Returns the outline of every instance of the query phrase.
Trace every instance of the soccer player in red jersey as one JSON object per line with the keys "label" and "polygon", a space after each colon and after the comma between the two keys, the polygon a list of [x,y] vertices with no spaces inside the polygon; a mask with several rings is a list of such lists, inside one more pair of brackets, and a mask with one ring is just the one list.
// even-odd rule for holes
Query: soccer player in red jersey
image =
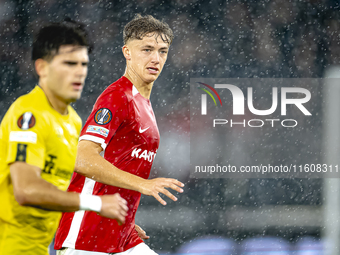
{"label": "soccer player in red jersey", "polygon": [[162,204],[166,206],[166,202],[158,195],[162,193],[176,202],[176,197],[166,188],[170,188],[178,192],[183,192],[182,188],[184,184],[175,179],[163,178],[147,179],[159,145],[159,134],[154,114],[149,99],[153,83],[158,77],[166,61],[170,45],[174,34],[167,24],[149,16],[137,16],[127,24],[124,29],[124,45],[122,50],[126,61],[126,70],[124,76],[112,84],[99,96],[89,117],[81,132],[76,167],[68,191],[94,195],[98,195],[119,193],[128,203],[129,210],[124,225],[118,225],[117,221],[106,218],[92,212],[64,213],[60,222],[55,241],[55,247],[60,255],[78,255],[82,254],[95,255],[113,253],[117,254],[144,255],[156,254],[141,240],[149,237],[135,223],[135,216],[140,200],[141,194],[154,196]]}

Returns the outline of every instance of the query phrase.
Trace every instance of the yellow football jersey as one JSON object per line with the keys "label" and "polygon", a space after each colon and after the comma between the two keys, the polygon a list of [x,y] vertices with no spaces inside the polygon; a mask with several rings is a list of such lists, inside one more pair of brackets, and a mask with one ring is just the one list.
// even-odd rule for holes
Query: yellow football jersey
{"label": "yellow football jersey", "polygon": [[62,115],[52,108],[42,89],[36,86],[31,92],[17,99],[10,107],[3,119],[0,128],[0,251],[1,255],[9,254],[13,255],[17,254],[34,255],[40,254],[44,255],[48,254],[47,248],[54,236],[61,214],[60,212],[53,212],[27,206],[20,206],[15,199],[11,182],[9,164],[13,162],[20,161],[36,166],[42,169],[41,177],[64,191],[67,189],[74,168],[77,150],[78,139],[81,128],[81,120],[73,108],[68,106],[68,115]]}

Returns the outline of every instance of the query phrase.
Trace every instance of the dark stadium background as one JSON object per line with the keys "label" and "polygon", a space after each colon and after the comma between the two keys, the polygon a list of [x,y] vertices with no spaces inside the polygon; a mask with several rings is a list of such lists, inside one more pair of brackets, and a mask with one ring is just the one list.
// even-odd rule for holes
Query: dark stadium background
{"label": "dark stadium background", "polygon": [[[114,1],[96,1],[26,0],[16,1],[0,0],[0,121],[12,102],[19,96],[31,90],[37,82],[30,59],[32,34],[47,21],[59,21],[67,17],[86,23],[96,46],[90,58],[89,72],[82,98],[74,106],[84,123],[97,96],[110,84],[123,74],[125,63],[121,52],[123,27],[136,13],[153,15],[159,19],[164,19],[174,31],[175,37],[170,49],[168,60],[160,77],[156,82],[151,95],[151,100],[157,119],[161,136],[161,142],[153,168],[152,176],[174,177],[186,183],[185,192],[178,195],[179,201],[170,203],[164,207],[153,198],[143,196],[137,218],[137,223],[144,228],[151,237],[146,243],[159,252],[176,252],[186,241],[205,236],[215,236],[229,238],[238,243],[255,236],[268,236],[281,238],[293,246],[301,237],[308,236],[317,240],[322,237],[323,226],[323,179],[195,179],[189,177],[189,145],[190,141],[189,86],[190,78],[322,78],[330,66],[339,64],[340,56],[339,32],[340,28],[340,2],[335,0],[301,0],[283,1],[279,0],[199,1],[162,1],[152,0]],[[316,129],[315,135],[309,144],[316,153],[320,153],[320,146],[312,140],[322,140],[320,129]],[[278,134],[277,141],[284,143],[285,136]],[[293,213],[298,218],[292,221],[287,220]],[[285,157],[284,150],[280,157]]]}

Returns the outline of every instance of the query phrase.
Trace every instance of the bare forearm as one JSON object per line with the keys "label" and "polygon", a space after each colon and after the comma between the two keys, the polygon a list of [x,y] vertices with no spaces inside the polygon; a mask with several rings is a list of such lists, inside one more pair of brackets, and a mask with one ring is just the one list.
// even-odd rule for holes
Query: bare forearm
{"label": "bare forearm", "polygon": [[62,191],[52,184],[41,178],[41,169],[35,166],[27,164],[24,162],[16,162],[10,165],[11,180],[13,185],[13,189],[15,198],[18,203],[23,206],[30,206],[52,211],[71,212],[81,210],[94,211],[105,217],[117,220],[119,224],[124,223],[128,207],[126,206],[127,202],[118,194],[98,196],[87,195]]}
{"label": "bare forearm", "polygon": [[119,169],[107,161],[97,153],[86,153],[79,152],[77,158],[76,166],[75,171],[87,177],[99,182],[113,186],[137,191],[142,193],[142,188],[145,181],[144,179]]}
{"label": "bare forearm", "polygon": [[177,201],[177,198],[166,188],[170,188],[178,192],[184,192],[181,188],[184,184],[175,179],[169,178],[158,178],[147,180],[124,171],[117,168],[100,156],[102,150],[101,145],[90,141],[84,140],[79,142],[78,149],[75,172],[102,183],[127,189],[137,191],[145,195],[154,196],[158,201],[164,205],[167,203],[158,195],[161,193],[172,199],[173,201]]}
{"label": "bare forearm", "polygon": [[21,205],[30,206],[53,211],[71,212],[79,210],[79,194],[75,193],[65,192],[60,190],[53,185],[43,180],[41,182],[31,186],[25,188],[22,192],[20,196],[21,202],[18,201]]}
{"label": "bare forearm", "polygon": [[67,211],[75,211],[79,209],[79,194],[66,192],[58,189],[57,187],[50,183],[40,177],[41,170],[35,166],[29,165],[23,162],[16,162],[10,166],[14,194],[17,201],[20,205],[37,207],[48,210],[69,212]]}

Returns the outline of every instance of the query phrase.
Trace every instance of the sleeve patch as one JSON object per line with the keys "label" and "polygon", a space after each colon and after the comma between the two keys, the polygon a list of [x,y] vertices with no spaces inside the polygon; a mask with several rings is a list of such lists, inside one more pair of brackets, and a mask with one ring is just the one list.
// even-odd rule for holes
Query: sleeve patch
{"label": "sleeve patch", "polygon": [[26,130],[33,127],[35,125],[36,121],[35,117],[34,116],[31,112],[26,112],[20,116],[17,122],[18,127],[23,130]]}
{"label": "sleeve patch", "polygon": [[109,131],[108,129],[101,127],[91,125],[87,127],[86,133],[93,133],[106,137],[108,137]]}
{"label": "sleeve patch", "polygon": [[27,144],[22,144],[18,143],[17,147],[17,151],[16,160],[14,161],[26,162],[27,148]]}
{"label": "sleeve patch", "polygon": [[31,143],[36,144],[37,142],[37,135],[35,132],[29,131],[12,131],[10,132],[9,141],[12,142],[16,142]]}
{"label": "sleeve patch", "polygon": [[110,122],[112,118],[112,114],[110,110],[106,108],[101,108],[95,113],[94,120],[97,124],[101,125],[105,125],[109,123]]}

